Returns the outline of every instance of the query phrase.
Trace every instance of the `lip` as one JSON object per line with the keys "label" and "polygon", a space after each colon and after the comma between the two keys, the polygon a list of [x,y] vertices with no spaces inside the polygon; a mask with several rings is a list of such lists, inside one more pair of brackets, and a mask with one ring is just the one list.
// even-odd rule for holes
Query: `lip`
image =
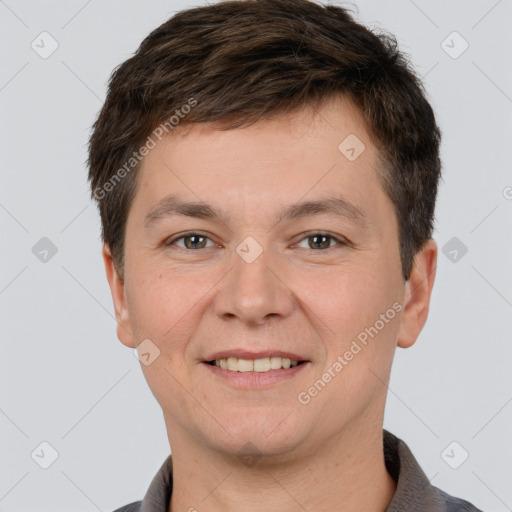
{"label": "lip", "polygon": [[205,368],[216,379],[221,379],[221,381],[239,389],[266,389],[291,379],[308,367],[311,363],[308,361],[288,369],[283,369],[271,370],[267,372],[241,372],[224,369],[208,364],[205,360],[200,366]]}
{"label": "lip", "polygon": [[276,357],[287,358],[293,361],[309,361],[304,357],[295,353],[276,350],[270,350],[257,352],[253,352],[241,349],[235,349],[231,350],[226,350],[213,353],[203,360],[203,362],[207,362],[234,357],[239,359],[252,360],[261,359],[269,357]]}

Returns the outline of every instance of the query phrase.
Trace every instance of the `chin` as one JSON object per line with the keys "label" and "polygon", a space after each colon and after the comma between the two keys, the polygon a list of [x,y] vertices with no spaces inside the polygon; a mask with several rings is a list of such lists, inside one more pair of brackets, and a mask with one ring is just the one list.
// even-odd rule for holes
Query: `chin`
{"label": "chin", "polygon": [[[286,412],[277,420],[272,416],[271,420],[263,418],[246,417],[230,423],[228,428],[230,435],[220,427],[217,431],[221,430],[220,436],[216,436],[205,441],[216,451],[229,455],[235,456],[243,460],[260,459],[264,457],[275,462],[280,459],[287,458],[295,451],[299,453],[308,438],[308,431],[303,418],[292,419],[293,413]],[[284,418],[289,414],[288,420]]]}

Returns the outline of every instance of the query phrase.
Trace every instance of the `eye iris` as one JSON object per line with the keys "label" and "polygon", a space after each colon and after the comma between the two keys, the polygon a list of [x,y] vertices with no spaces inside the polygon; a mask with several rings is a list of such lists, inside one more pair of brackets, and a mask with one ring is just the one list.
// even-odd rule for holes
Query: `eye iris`
{"label": "eye iris", "polygon": [[[196,244],[192,244],[188,243],[188,241],[194,238],[195,239],[203,239],[203,244],[206,239],[207,238],[201,235],[189,235],[184,237],[185,245],[188,248],[198,248],[198,245]],[[199,247],[202,248],[203,248],[203,246]]]}
{"label": "eye iris", "polygon": [[[316,235],[309,237],[310,240],[314,239],[315,241],[319,238],[323,238],[324,240],[324,242],[320,244],[322,246],[319,248],[329,248],[329,245],[330,237],[325,235]],[[318,248],[318,246],[313,245],[317,242],[313,242],[313,244],[310,243],[310,247],[313,248]]]}

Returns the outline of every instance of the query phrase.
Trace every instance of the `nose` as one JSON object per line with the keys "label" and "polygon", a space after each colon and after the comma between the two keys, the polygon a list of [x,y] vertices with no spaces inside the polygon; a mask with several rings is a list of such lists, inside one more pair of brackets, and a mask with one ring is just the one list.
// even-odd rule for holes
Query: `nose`
{"label": "nose", "polygon": [[226,277],[221,282],[214,303],[215,314],[223,320],[237,319],[244,324],[254,326],[265,325],[274,318],[285,318],[292,313],[294,306],[293,292],[286,284],[284,273],[273,259],[267,250],[263,251],[254,261],[246,260],[234,251],[232,260],[234,265]]}

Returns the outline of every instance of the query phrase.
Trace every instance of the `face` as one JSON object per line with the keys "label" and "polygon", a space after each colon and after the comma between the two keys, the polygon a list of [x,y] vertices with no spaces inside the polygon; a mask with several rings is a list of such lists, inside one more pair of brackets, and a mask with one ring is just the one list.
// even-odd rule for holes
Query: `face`
{"label": "face", "polygon": [[261,453],[279,455],[317,451],[346,430],[382,420],[388,378],[395,347],[413,344],[426,318],[436,253],[432,245],[416,263],[412,278],[418,286],[412,291],[401,275],[397,218],[392,204],[378,182],[377,151],[354,107],[342,100],[329,102],[316,113],[309,109],[234,130],[220,131],[215,124],[197,124],[160,142],[143,160],[138,189],[129,213],[126,230],[124,283],[116,275],[107,248],[104,256],[115,305],[120,340],[129,347],[141,346],[148,364],[140,364],[150,387],[163,410],[171,445],[184,437],[216,452],[235,454],[249,444]]}

